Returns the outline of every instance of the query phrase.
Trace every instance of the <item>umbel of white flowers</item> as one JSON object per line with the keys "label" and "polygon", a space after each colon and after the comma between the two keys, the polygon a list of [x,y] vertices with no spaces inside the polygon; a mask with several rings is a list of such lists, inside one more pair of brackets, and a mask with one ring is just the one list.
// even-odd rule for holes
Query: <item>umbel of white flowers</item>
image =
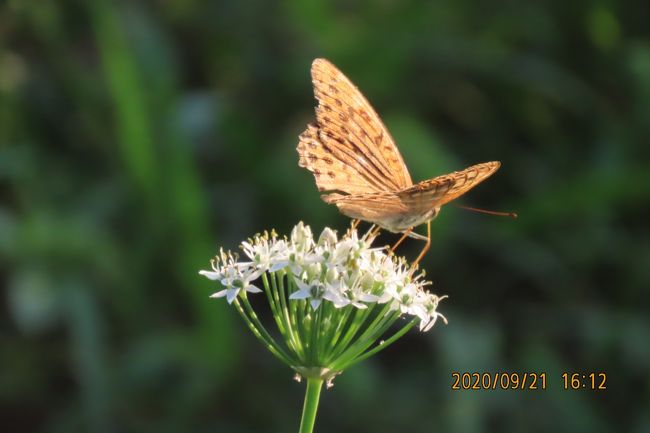
{"label": "umbel of white flowers", "polygon": [[[216,298],[225,297],[229,304],[234,305],[250,329],[272,353],[296,371],[299,376],[330,380],[345,369],[383,349],[403,335],[416,323],[423,332],[429,330],[439,317],[446,323],[446,319],[436,310],[439,302],[443,298],[427,292],[423,287],[431,283],[423,279],[424,273],[414,274],[406,260],[390,254],[383,248],[370,248],[374,238],[369,232],[360,238],[356,230],[349,230],[339,241],[335,231],[325,227],[316,242],[309,227],[300,222],[293,228],[290,238],[279,238],[275,232],[259,234],[240,245],[247,261],[239,261],[237,254],[221,251],[212,261],[212,270],[201,270],[200,274],[219,282],[222,288],[210,297]],[[248,298],[248,294],[265,293],[278,332],[273,336],[260,321]],[[388,338],[378,342],[397,320],[404,316],[410,316],[410,320]]]}

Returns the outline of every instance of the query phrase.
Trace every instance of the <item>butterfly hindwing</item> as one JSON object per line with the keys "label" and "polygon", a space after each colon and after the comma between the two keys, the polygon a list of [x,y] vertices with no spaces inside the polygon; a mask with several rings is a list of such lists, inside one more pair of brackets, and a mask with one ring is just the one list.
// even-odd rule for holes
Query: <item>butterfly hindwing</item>
{"label": "butterfly hindwing", "polygon": [[[493,174],[500,166],[500,162],[496,161],[492,161],[473,165],[463,170],[454,172],[421,182],[413,187],[420,185],[426,190],[434,190],[423,198],[424,201],[429,201],[429,205],[439,207],[461,196],[473,188]],[[450,179],[449,187],[441,196],[436,190],[441,183],[446,183]]]}

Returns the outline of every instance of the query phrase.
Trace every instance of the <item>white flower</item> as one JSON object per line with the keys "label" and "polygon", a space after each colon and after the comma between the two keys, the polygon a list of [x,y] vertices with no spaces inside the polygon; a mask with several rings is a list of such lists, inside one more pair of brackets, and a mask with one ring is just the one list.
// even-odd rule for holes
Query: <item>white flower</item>
{"label": "white flower", "polygon": [[210,296],[212,298],[218,298],[226,296],[229,305],[238,296],[241,291],[253,293],[259,293],[263,291],[249,282],[253,274],[249,275],[240,274],[226,277],[222,280],[222,284],[227,287],[227,288],[217,292]]}
{"label": "white flower", "polygon": [[337,238],[336,231],[333,230],[328,227],[326,227],[322,232],[320,236],[319,235],[318,245],[321,246],[326,246],[324,247],[330,246],[337,243]]}
{"label": "white flower", "polygon": [[224,276],[224,271],[226,267],[233,266],[237,266],[235,258],[229,253],[224,252],[223,248],[221,248],[219,253],[216,257],[211,260],[211,265],[212,271],[202,270],[198,273],[205,276],[211,280],[221,280]]}
{"label": "white flower", "polygon": [[[334,283],[327,286],[325,291],[323,297],[329,301],[333,304],[335,308],[342,308],[347,306],[352,303],[344,294],[345,292],[340,289],[340,285],[338,283]],[[367,308],[367,305],[360,305],[362,306],[354,305],[358,308]]]}
{"label": "white flower", "polygon": [[427,330],[433,325],[439,316],[445,318],[437,310],[438,302],[442,299],[424,290],[428,282],[423,279],[423,273],[414,276],[410,265],[403,259],[387,253],[384,248],[370,248],[374,238],[367,234],[360,238],[356,230],[350,230],[339,240],[334,230],[325,227],[315,243],[310,227],[300,222],[293,229],[289,238],[280,238],[273,232],[260,234],[240,244],[247,261],[238,261],[236,255],[222,251],[212,262],[212,269],[199,272],[209,279],[218,281],[225,287],[211,297],[225,297],[230,304],[242,293],[258,293],[262,291],[252,283],[264,273],[282,272],[280,278],[287,274],[288,300],[295,301],[306,300],[314,311],[324,302],[331,302],[337,309],[350,307],[364,309],[374,304],[390,304],[390,310],[420,318],[420,329]]}
{"label": "white flower", "polygon": [[252,266],[250,262],[235,262],[236,258],[231,254],[221,250],[220,255],[211,261],[213,271],[207,271],[203,270],[198,273],[212,280],[218,280],[226,288],[211,295],[212,299],[226,296],[228,303],[232,303],[241,291],[252,293],[258,293],[262,290],[250,283],[259,277],[263,271]]}
{"label": "white flower", "polygon": [[[379,339],[385,334],[394,332],[391,328],[402,316],[411,316],[391,338],[392,342],[417,323],[421,331],[428,331],[439,319],[446,320],[437,310],[439,301],[445,298],[426,292],[423,272],[414,276],[414,269],[405,259],[396,257],[384,248],[371,248],[374,237],[368,233],[360,238],[356,230],[349,230],[339,239],[335,231],[325,227],[315,243],[311,228],[299,222],[293,229],[290,236],[279,238],[274,232],[258,234],[241,244],[243,260],[235,253],[221,251],[211,262],[211,269],[199,271],[201,275],[220,284],[219,290],[210,297],[225,298],[229,304],[235,303],[241,316],[253,333],[271,352],[303,377],[321,379],[329,382],[348,367],[386,347]],[[256,284],[262,284],[274,319],[269,321],[277,326],[277,338],[270,333],[247,300],[247,295],[263,292]],[[357,310],[365,310],[361,315]]]}
{"label": "white flower", "polygon": [[283,268],[287,257],[286,240],[277,240],[277,237],[273,232],[269,241],[269,235],[266,231],[265,233],[247,241],[242,242],[241,246],[243,251],[251,260],[258,270],[274,272]]}
{"label": "white flower", "polygon": [[305,226],[301,221],[292,229],[291,236],[291,243],[295,246],[297,251],[303,252],[308,250],[312,248],[314,243],[312,234],[310,226]]}
{"label": "white flower", "polygon": [[419,326],[420,330],[424,332],[428,331],[435,323],[439,316],[446,325],[448,320],[441,313],[437,312],[438,302],[448,297],[446,296],[439,297],[433,294],[426,292],[421,292],[418,297],[417,301],[420,305],[420,307],[423,311],[419,312],[418,316],[421,320]]}
{"label": "white flower", "polygon": [[294,300],[309,299],[312,309],[316,310],[320,305],[325,293],[324,285],[317,279],[312,280],[308,283],[301,280],[302,279],[295,278],[295,282],[299,288],[299,290],[292,293],[288,298]]}

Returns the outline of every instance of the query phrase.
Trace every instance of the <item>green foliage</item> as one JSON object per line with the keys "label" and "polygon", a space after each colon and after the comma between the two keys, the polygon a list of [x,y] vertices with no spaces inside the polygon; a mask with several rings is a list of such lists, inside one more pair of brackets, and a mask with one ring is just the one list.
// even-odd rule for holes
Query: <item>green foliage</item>
{"label": "green foliage", "polygon": [[[246,332],[235,312],[207,297],[215,288],[197,274],[220,245],[233,247],[251,234],[273,227],[284,232],[302,218],[318,231],[326,224],[345,229],[347,220],[320,200],[311,175],[297,166],[296,137],[313,117],[309,65],[315,56],[331,59],[360,87],[390,128],[416,180],[484,161],[502,160],[502,170],[463,199],[464,204],[519,212],[518,221],[480,216],[447,206],[433,225],[433,247],[423,262],[437,293],[451,295],[440,310],[451,322],[425,335],[413,333],[371,360],[337,378],[334,392],[323,391],[316,431],[386,432],[577,431],[647,431],[650,421],[648,286],[650,173],[650,45],[646,3],[609,1],[492,3],[444,0],[432,2],[289,2],[185,1],[147,2],[9,1],[0,4],[0,267],[4,302],[0,351],[0,415],[6,431],[179,431],[284,432],[297,430],[303,387]],[[549,378],[547,391],[451,391],[452,371],[545,371]],[[562,391],[561,373],[604,370],[610,378],[608,391]],[[415,256],[421,244],[409,240],[402,253]]]}

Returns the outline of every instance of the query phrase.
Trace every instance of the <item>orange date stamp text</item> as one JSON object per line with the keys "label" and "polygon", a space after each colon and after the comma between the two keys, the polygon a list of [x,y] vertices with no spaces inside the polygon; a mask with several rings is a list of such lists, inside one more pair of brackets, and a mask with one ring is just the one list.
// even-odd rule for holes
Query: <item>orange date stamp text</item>
{"label": "orange date stamp text", "polygon": [[547,374],[543,372],[486,372],[482,373],[472,372],[452,372],[452,390],[545,390],[547,386]]}

